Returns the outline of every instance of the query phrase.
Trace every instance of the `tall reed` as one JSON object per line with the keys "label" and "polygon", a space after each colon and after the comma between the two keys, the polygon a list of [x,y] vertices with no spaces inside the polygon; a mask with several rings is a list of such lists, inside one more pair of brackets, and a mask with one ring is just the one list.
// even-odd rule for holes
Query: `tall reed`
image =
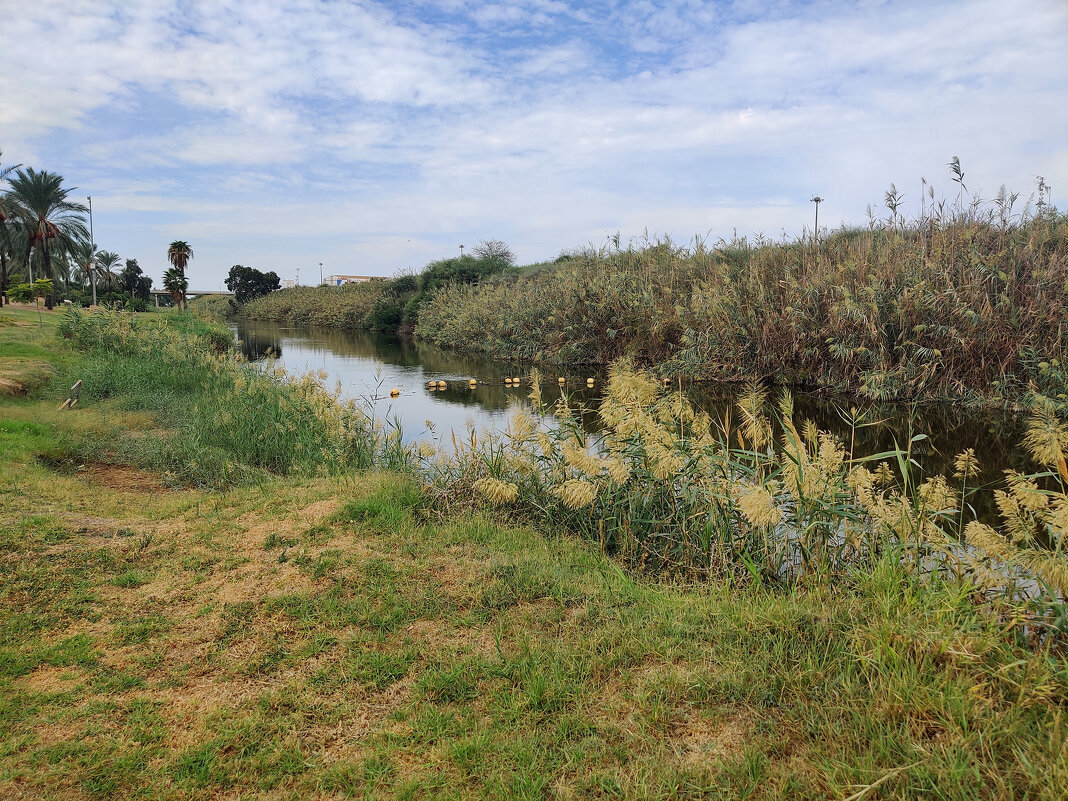
{"label": "tall reed", "polygon": [[[529,409],[516,409],[506,433],[475,432],[454,441],[451,453],[425,447],[422,458],[432,498],[445,505],[478,500],[588,537],[630,563],[658,572],[711,575],[783,585],[848,582],[857,571],[870,572],[887,560],[934,581],[963,581],[998,613],[1038,631],[1068,635],[1064,601],[1068,594],[1068,474],[1009,475],[997,498],[1004,524],[998,530],[970,519],[968,496],[973,493],[979,466],[970,450],[957,456],[955,484],[940,475],[924,476],[910,453],[910,442],[892,452],[859,455],[810,422],[797,425],[788,392],[773,406],[755,384],[738,403],[737,416],[716,420],[694,410],[680,392],[666,392],[654,377],[622,361],[613,366],[599,414],[605,430],[595,438],[583,431],[577,410],[562,396],[552,404],[553,422],[545,425]],[[1041,464],[1063,465],[1068,429],[1049,405],[1037,411],[1027,443]],[[542,406],[538,374],[534,374],[532,403]],[[776,443],[771,414],[783,433]]]}
{"label": "tall reed", "polygon": [[699,239],[685,248],[666,239],[586,250],[553,268],[440,291],[421,311],[416,334],[442,347],[479,352],[497,358],[542,362],[608,364],[624,355],[667,374],[719,380],[765,379],[777,383],[848,390],[876,400],[1021,396],[1033,385],[1054,398],[1068,389],[1064,363],[1068,332],[1068,218],[1052,212],[1028,218],[926,217],[906,223],[895,213],[893,225],[869,230],[843,229],[812,242],[773,242],[743,237],[711,247]]}

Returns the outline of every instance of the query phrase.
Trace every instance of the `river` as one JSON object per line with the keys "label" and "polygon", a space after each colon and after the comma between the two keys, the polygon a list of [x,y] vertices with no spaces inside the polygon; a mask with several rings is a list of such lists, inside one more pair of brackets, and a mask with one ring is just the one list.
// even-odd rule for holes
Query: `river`
{"label": "river", "polygon": [[[324,371],[328,388],[340,382],[343,395],[367,402],[378,418],[398,421],[407,441],[425,438],[447,441],[453,433],[463,434],[469,426],[499,428],[507,421],[509,405],[522,402],[529,392],[528,368],[439,350],[425,343],[390,335],[311,328],[286,328],[273,323],[241,321],[235,328],[246,355],[256,360],[270,351],[288,372]],[[1036,468],[1019,445],[1024,422],[1020,415],[986,411],[977,413],[944,406],[878,406],[851,398],[829,398],[818,394],[794,393],[797,419],[812,418],[821,429],[834,431],[848,447],[852,436],[857,456],[892,450],[897,442],[904,448],[912,436],[924,435],[913,447],[917,461],[929,472],[952,472],[952,458],[967,447],[976,449],[986,482],[998,479],[1006,467],[1032,473]],[[589,407],[584,421],[591,430],[596,429],[596,408],[603,386],[604,371],[589,368],[563,372],[550,367],[541,369],[546,379],[542,397],[554,399],[558,376],[565,376],[568,395]],[[737,385],[684,384],[684,390],[694,404],[719,421],[732,411]],[[858,406],[868,424],[854,430],[847,421],[850,407]],[[505,377],[522,376],[524,383],[518,388],[505,386]],[[428,390],[430,380],[447,382],[445,390]],[[473,388],[468,385],[472,377],[480,383]],[[587,379],[593,377],[595,386],[587,388]],[[392,389],[400,390],[396,398],[389,397]]]}

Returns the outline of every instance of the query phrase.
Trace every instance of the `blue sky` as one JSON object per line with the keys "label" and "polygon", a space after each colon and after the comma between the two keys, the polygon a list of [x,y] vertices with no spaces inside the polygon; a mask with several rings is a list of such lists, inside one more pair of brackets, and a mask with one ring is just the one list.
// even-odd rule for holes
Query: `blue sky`
{"label": "blue sky", "polygon": [[556,0],[349,2],[299,0],[43,0],[0,18],[0,143],[4,160],[61,172],[79,197],[92,194],[97,244],[137,260],[159,282],[169,241],[185,238],[195,251],[189,271],[192,288],[216,288],[235,262],[306,280],[324,272],[390,275],[492,238],[508,241],[523,262],[552,258],[565,249],[603,243],[608,235],[730,236],[732,232],[796,237],[811,220],[811,195],[822,195],[821,224],[864,224],[867,203],[878,206],[893,181],[915,214],[923,177],[943,196],[955,196],[945,164],[959,155],[969,188],[992,198],[1002,183],[1028,197],[1039,174],[1052,185],[1054,203],[1068,188],[1068,8],[1063,0],[936,2],[560,2]]}

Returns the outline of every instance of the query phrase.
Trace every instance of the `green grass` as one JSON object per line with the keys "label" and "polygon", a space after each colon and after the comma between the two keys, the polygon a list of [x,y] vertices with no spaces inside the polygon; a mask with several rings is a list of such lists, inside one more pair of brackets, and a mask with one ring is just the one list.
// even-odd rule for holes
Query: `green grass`
{"label": "green grass", "polygon": [[[409,476],[355,471],[334,476],[268,475],[256,485],[216,490],[112,488],[87,471],[61,470],[37,456],[120,413],[120,396],[68,413],[55,412],[57,388],[45,386],[29,397],[0,399],[0,498],[0,797],[187,799],[226,796],[248,798],[772,798],[1059,799],[1068,780],[1068,659],[1053,644],[1029,651],[972,603],[965,586],[919,582],[886,560],[833,592],[818,583],[786,591],[724,583],[658,583],[632,574],[585,542],[487,518],[480,512],[436,516]],[[27,336],[27,328],[4,327],[0,344]],[[76,369],[92,356],[73,351],[64,355]]]}

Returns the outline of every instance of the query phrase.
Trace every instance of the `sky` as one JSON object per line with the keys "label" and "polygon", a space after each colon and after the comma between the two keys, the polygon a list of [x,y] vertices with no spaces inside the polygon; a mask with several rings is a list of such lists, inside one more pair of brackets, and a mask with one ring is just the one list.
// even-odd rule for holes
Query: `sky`
{"label": "sky", "polygon": [[94,234],[99,247],[133,258],[160,284],[168,242],[185,239],[195,252],[187,272],[191,289],[219,289],[231,265],[238,263],[309,283],[323,274],[394,275],[493,238],[507,242],[524,264],[620,236],[624,242],[667,236],[680,243],[746,234],[793,238],[812,226],[813,195],[821,195],[820,225],[866,225],[868,203],[884,218],[883,194],[894,183],[909,214],[918,213],[923,178],[941,198],[956,199],[946,163],[959,156],[969,191],[991,199],[1003,184],[1026,201],[1043,175],[1058,206],[1068,186],[1068,1],[902,0],[856,2],[608,0],[580,3],[555,0],[345,2],[326,0],[0,0],[0,147],[4,165],[17,163],[62,174],[75,199],[93,198]]}

